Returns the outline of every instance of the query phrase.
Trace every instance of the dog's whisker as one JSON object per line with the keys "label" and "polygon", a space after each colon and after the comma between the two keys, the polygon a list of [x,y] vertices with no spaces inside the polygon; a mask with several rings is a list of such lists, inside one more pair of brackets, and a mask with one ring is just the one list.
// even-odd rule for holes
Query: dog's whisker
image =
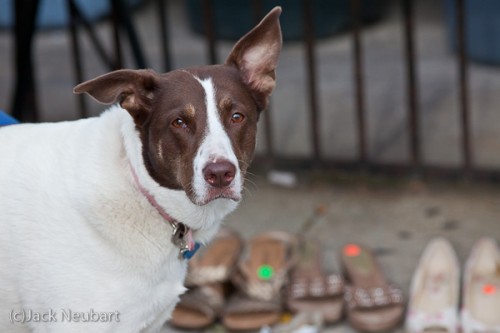
{"label": "dog's whisker", "polygon": [[259,188],[259,186],[254,182],[248,179],[245,179],[245,184],[244,189],[246,186],[247,190],[250,190],[248,185],[252,185],[253,186],[253,190],[258,190]]}
{"label": "dog's whisker", "polygon": [[243,188],[243,192],[248,195],[248,196],[253,197],[253,192],[245,186]]}

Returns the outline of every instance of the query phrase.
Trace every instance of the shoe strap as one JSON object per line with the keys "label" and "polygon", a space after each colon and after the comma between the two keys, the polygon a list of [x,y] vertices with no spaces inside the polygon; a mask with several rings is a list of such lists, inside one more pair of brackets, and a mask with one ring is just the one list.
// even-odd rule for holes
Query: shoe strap
{"label": "shoe strap", "polygon": [[383,306],[396,305],[403,304],[403,294],[400,288],[392,284],[386,286],[367,289],[359,287],[349,286],[345,286],[344,298],[349,309],[364,309]]}
{"label": "shoe strap", "polygon": [[324,297],[342,295],[344,290],[344,283],[342,277],[337,274],[325,275],[321,275],[313,277],[307,276],[302,276],[299,274],[292,274],[289,285],[288,294],[293,299],[299,299],[315,297]]}

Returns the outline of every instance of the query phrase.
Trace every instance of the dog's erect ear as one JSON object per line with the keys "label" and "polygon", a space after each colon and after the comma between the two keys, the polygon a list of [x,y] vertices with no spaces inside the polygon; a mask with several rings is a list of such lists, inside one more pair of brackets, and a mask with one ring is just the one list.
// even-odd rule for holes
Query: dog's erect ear
{"label": "dog's erect ear", "polygon": [[244,82],[249,86],[256,100],[257,104],[261,110],[266,108],[268,103],[268,99],[275,85],[275,71],[282,45],[282,38],[279,17],[281,13],[281,7],[274,7],[264,18],[259,24],[236,43],[226,61],[227,65],[234,65],[241,71]]}
{"label": "dog's erect ear", "polygon": [[119,70],[106,74],[102,75],[94,79],[81,83],[74,88],[74,93],[87,93],[97,101],[104,104],[111,104],[117,102],[130,113],[137,125],[141,126],[146,119],[150,111],[154,91],[158,84],[159,77],[153,70]]}

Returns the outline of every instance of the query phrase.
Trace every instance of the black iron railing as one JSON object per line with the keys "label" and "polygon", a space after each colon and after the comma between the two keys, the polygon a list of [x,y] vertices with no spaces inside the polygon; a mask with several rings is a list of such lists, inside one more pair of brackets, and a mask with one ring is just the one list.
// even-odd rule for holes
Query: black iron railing
{"label": "black iron railing", "polygon": [[[369,154],[370,138],[368,131],[369,123],[366,110],[366,77],[363,64],[365,55],[362,41],[363,33],[361,19],[363,0],[350,0],[350,36],[352,43],[352,73],[355,128],[356,138],[356,153],[351,160],[337,160],[325,156],[322,149],[319,96],[320,84],[317,73],[317,51],[312,0],[301,0],[301,9],[303,33],[302,42],[305,61],[304,65],[310,130],[304,132],[311,151],[311,156],[298,158],[280,155],[276,148],[273,135],[275,129],[271,115],[272,111],[264,113],[264,154],[256,158],[257,162],[264,161],[272,165],[299,166],[307,167],[312,166],[333,167],[372,171],[398,171],[420,175],[430,174],[455,175],[466,177],[486,176],[500,178],[500,168],[492,170],[484,170],[474,164],[469,103],[467,47],[465,35],[467,23],[464,0],[454,0],[457,55],[458,116],[460,133],[460,164],[456,166],[436,167],[425,162],[423,158],[423,149],[421,115],[419,108],[419,90],[415,36],[417,29],[414,8],[417,2],[413,0],[400,0],[395,3],[400,8],[402,39],[403,37],[406,90],[406,127],[408,160],[404,163],[390,164],[374,160]],[[146,65],[131,20],[120,0],[109,0],[113,8],[114,41],[115,51],[111,56],[104,52],[90,26],[81,15],[72,0],[68,0],[71,20],[71,27],[77,82],[82,80],[77,30],[77,23],[85,28],[94,42],[104,62],[109,64],[110,70],[121,67],[119,28],[126,32],[138,67]],[[200,0],[205,37],[208,63],[218,63],[217,52],[218,48],[215,30],[214,0]],[[169,30],[176,28],[168,25],[167,15],[171,2],[167,0],[155,0],[154,4],[157,8],[164,70],[172,70]],[[262,0],[247,0],[251,2],[252,17],[257,23],[264,14]],[[86,114],[85,105],[81,99],[80,104],[82,117]]]}

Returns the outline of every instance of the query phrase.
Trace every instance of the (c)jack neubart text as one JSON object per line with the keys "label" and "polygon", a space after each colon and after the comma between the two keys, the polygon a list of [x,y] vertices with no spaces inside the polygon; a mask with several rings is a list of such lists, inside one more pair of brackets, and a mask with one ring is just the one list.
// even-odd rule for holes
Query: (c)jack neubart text
{"label": "(c)jack neubart text", "polygon": [[92,308],[87,311],[74,311],[70,309],[60,309],[58,310],[50,309],[46,311],[37,311],[29,309],[25,309],[11,310],[9,314],[9,319],[11,323],[47,322],[120,322],[120,315],[119,311],[107,312],[96,311]]}

